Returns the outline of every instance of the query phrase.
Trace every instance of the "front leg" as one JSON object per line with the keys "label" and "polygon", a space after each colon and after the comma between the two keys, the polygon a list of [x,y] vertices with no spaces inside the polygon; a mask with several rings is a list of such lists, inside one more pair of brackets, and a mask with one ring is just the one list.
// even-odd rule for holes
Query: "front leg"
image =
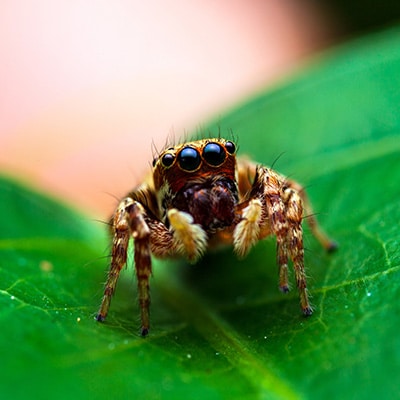
{"label": "front leg", "polygon": [[[284,185],[282,194],[285,207],[287,224],[288,228],[286,233],[285,250],[292,261],[295,274],[296,282],[300,297],[300,302],[303,314],[306,316],[310,316],[313,311],[308,299],[306,277],[304,265],[304,256],[303,233],[302,227],[303,211],[303,202],[298,192],[291,188],[286,188]],[[287,284],[280,288],[289,290],[288,289]]]}
{"label": "front leg", "polygon": [[326,251],[331,252],[335,251],[338,247],[338,244],[333,240],[323,231],[318,223],[314,213],[313,209],[306,193],[303,187],[298,183],[287,178],[286,182],[288,189],[292,189],[300,196],[304,209],[304,218],[309,226],[311,231],[314,236],[325,249]]}
{"label": "front leg", "polygon": [[149,328],[149,309],[150,305],[149,278],[151,274],[150,235],[150,230],[144,219],[145,211],[142,205],[131,198],[126,198],[120,204],[113,218],[113,229],[114,235],[113,240],[110,269],[106,283],[102,302],[98,313],[96,317],[97,321],[105,321],[121,270],[126,263],[128,246],[131,235],[134,240],[134,254],[136,274],[137,274],[139,303],[141,312],[141,332],[142,336],[147,335]]}
{"label": "front leg", "polygon": [[260,231],[264,233],[260,238],[271,233],[276,236],[277,244],[277,261],[279,268],[279,286],[282,292],[286,292],[289,290],[288,277],[288,259],[292,261],[295,274],[296,282],[299,293],[301,309],[304,315],[308,316],[312,314],[312,309],[308,299],[306,277],[304,266],[303,232],[302,228],[303,210],[302,199],[295,189],[288,186],[285,179],[270,169],[262,167],[258,167],[254,183],[250,195],[251,198],[258,198],[264,206],[263,217],[259,224],[261,224]]}

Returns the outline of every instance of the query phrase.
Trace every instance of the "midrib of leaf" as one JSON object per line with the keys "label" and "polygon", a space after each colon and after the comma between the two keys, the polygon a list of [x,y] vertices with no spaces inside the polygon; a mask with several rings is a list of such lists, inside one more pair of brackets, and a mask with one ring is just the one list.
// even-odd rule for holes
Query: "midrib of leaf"
{"label": "midrib of leaf", "polygon": [[227,359],[234,368],[235,368],[256,387],[262,389],[264,395],[269,398],[273,396],[279,399],[283,398],[289,400],[301,399],[302,397],[295,391],[280,377],[271,370],[274,368],[268,366],[257,358],[248,341],[236,334],[234,330],[229,324],[216,314],[200,299],[191,292],[187,291],[180,282],[164,273],[162,279],[157,279],[153,284],[168,304],[181,314],[185,321],[191,324],[213,348]]}

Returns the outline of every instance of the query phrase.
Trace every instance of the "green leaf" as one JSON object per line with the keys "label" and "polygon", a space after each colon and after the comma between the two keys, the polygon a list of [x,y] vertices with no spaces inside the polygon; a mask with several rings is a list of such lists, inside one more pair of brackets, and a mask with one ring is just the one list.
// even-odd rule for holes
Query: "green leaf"
{"label": "green leaf", "polygon": [[250,399],[395,398],[398,392],[398,373],[400,366],[400,340],[398,334],[400,323],[399,289],[400,271],[399,191],[400,173],[400,64],[399,29],[393,29],[338,49],[323,57],[293,80],[269,93],[264,93],[221,117],[208,128],[223,134],[231,129],[239,137],[240,151],[268,164],[305,184],[322,226],[341,244],[337,253],[326,255],[306,230],[306,262],[315,314],[307,319],[301,318],[296,290],[285,296],[277,291],[274,239],[260,242],[245,260],[236,260],[230,250],[208,255],[197,265],[189,266],[182,262],[157,262],[152,282],[152,330],[146,340],[138,336],[138,312],[132,266],[122,273],[106,324],[95,323],[94,317],[101,298],[107,265],[108,246],[103,226],[42,195],[4,178],[0,179],[0,304],[2,372],[0,379],[1,398],[80,399],[94,398],[193,399]]}

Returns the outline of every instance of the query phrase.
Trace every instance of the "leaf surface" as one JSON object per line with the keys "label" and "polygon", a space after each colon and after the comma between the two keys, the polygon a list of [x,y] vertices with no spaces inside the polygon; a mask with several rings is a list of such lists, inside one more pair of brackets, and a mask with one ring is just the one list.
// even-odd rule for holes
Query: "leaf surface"
{"label": "leaf surface", "polygon": [[260,242],[245,260],[237,260],[229,250],[208,255],[197,265],[189,266],[182,262],[157,262],[152,282],[152,331],[146,340],[138,336],[138,312],[132,267],[123,273],[106,324],[98,324],[93,319],[101,298],[107,263],[108,244],[102,226],[42,195],[4,178],[0,179],[0,304],[2,371],[0,379],[0,394],[5,398],[75,399],[100,398],[187,399],[250,399],[393,398],[397,395],[400,363],[400,342],[398,334],[400,323],[399,291],[400,273],[399,189],[400,175],[400,64],[399,28],[360,40],[327,54],[290,81],[271,92],[262,93],[209,125],[211,131],[232,129],[239,138],[240,151],[263,163],[274,164],[274,168],[305,184],[321,224],[340,244],[339,251],[328,256],[306,229],[306,262],[315,314],[306,320],[300,315],[296,290],[285,296],[278,292],[274,239]]}

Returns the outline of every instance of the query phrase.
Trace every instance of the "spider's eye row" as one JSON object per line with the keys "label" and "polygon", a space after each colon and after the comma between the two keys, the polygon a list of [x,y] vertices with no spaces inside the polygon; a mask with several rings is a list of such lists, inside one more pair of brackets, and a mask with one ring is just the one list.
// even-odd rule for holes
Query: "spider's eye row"
{"label": "spider's eye row", "polygon": [[175,159],[175,157],[174,155],[170,153],[167,153],[162,156],[161,161],[164,167],[170,167],[173,163]]}
{"label": "spider's eye row", "polygon": [[225,147],[228,153],[230,154],[234,154],[236,150],[236,147],[234,143],[230,141],[228,141],[225,143]]}
{"label": "spider's eye row", "polygon": [[[236,147],[234,143],[230,141],[226,141],[225,143],[221,144],[217,142],[208,142],[201,151],[189,145],[183,147],[177,155],[169,152],[167,152],[162,156],[160,160],[163,167],[168,168],[172,166],[176,159],[179,166],[182,170],[190,172],[196,171],[200,166],[203,160],[209,165],[213,167],[217,167],[223,164],[227,157],[227,154],[233,155],[236,151]],[[153,160],[153,166],[157,164],[158,159],[157,158]],[[175,150],[175,147],[167,150]]]}
{"label": "spider's eye row", "polygon": [[204,147],[203,152],[203,156],[205,160],[209,165],[214,166],[219,166],[225,161],[226,155],[224,148],[219,144],[214,142],[210,142]]}
{"label": "spider's eye row", "polygon": [[182,149],[178,156],[178,160],[180,167],[184,170],[189,171],[193,171],[197,169],[200,165],[201,161],[201,158],[199,152],[195,149],[193,147],[187,146]]}

